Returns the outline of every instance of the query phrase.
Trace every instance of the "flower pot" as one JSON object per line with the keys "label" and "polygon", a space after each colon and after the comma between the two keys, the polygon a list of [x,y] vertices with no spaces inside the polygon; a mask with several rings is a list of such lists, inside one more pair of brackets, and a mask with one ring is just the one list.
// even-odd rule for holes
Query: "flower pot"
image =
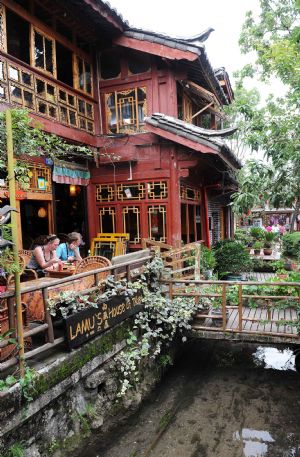
{"label": "flower pot", "polygon": [[254,249],[254,255],[259,256],[261,251],[261,249]]}
{"label": "flower pot", "polygon": [[207,271],[203,271],[204,278],[207,280],[208,280],[212,277],[213,273],[213,270],[205,270]]}
{"label": "flower pot", "polygon": [[271,249],[273,248],[264,248],[263,251],[264,255],[272,255],[273,250]]}

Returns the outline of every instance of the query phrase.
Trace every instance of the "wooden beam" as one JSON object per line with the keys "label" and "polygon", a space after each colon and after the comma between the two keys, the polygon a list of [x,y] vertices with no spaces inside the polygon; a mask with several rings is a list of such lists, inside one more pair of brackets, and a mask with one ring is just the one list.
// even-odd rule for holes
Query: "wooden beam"
{"label": "wooden beam", "polygon": [[113,40],[113,43],[120,46],[125,47],[154,55],[159,56],[166,59],[175,60],[183,60],[194,61],[198,59],[199,55],[198,53],[194,53],[190,51],[183,51],[178,49],[172,48],[166,45],[154,43],[145,40],[145,41],[123,36]]}

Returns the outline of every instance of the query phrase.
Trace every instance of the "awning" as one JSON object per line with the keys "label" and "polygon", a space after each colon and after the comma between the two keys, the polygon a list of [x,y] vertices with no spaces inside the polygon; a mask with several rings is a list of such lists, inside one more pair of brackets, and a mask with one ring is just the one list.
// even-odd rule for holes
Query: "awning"
{"label": "awning", "polygon": [[58,183],[65,184],[69,184],[87,186],[90,181],[90,172],[88,169],[88,167],[80,164],[67,162],[58,160],[55,160],[54,163],[53,173],[52,177],[53,181]]}

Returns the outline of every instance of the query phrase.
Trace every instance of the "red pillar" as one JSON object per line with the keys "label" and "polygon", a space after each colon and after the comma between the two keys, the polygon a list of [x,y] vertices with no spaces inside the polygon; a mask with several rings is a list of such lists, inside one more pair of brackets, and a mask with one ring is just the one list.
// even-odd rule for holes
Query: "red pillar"
{"label": "red pillar", "polygon": [[207,196],[205,188],[203,188],[201,189],[202,199],[202,217],[204,222],[203,225],[203,229],[205,244],[209,249],[210,245],[209,229],[208,210],[208,203]]}
{"label": "red pillar", "polygon": [[97,213],[96,202],[95,191],[95,187],[92,183],[87,186],[87,205],[88,219],[89,235],[90,239],[94,237],[95,237],[99,227],[98,228],[97,216],[96,211]]}
{"label": "red pillar", "polygon": [[168,237],[172,245],[176,246],[181,240],[181,218],[180,195],[180,182],[178,168],[178,164],[176,152],[173,148],[170,152],[170,182],[169,203],[170,219],[169,217],[170,225],[170,232]]}

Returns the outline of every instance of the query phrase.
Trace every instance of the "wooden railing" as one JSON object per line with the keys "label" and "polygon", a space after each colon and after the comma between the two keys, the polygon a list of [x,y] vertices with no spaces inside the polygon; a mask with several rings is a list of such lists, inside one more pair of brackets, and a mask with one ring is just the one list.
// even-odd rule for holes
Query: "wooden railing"
{"label": "wooden railing", "polygon": [[[42,291],[45,316],[44,322],[39,324],[33,329],[28,330],[23,333],[25,339],[41,333],[45,334],[48,342],[30,351],[25,352],[25,360],[29,359],[50,349],[64,342],[64,337],[55,338],[52,321],[48,308],[47,303],[50,288],[57,286],[69,284],[77,280],[92,276],[94,277],[94,285],[88,289],[77,293],[82,295],[89,294],[95,291],[99,291],[101,286],[105,280],[99,280],[100,275],[106,272],[114,275],[117,280],[119,275],[124,276],[124,268],[128,280],[140,274],[145,263],[152,259],[152,256],[147,256],[142,259],[132,260],[118,265],[101,268],[55,280],[43,285],[42,280],[40,284],[28,285],[24,284],[21,291],[21,295],[27,294],[38,290]],[[1,294],[0,299],[7,300],[8,310],[9,329],[11,333],[9,337],[11,339],[17,337],[15,330],[15,293],[12,291]],[[0,364],[0,373],[12,366],[16,365],[19,361],[19,357],[15,356]],[[9,339],[6,339],[0,342],[0,349],[5,347],[10,344]]]}
{"label": "wooden railing", "polygon": [[94,115],[95,103],[87,97],[79,95],[71,89],[67,89],[61,84],[54,82],[52,79],[31,70],[29,65],[21,65],[3,56],[0,56],[0,101],[10,103],[15,106],[25,108],[39,115],[66,125],[70,127],[77,128],[90,133],[94,133]]}
{"label": "wooden railing", "polygon": [[186,244],[183,246],[177,247],[164,243],[147,239],[143,239],[142,242],[143,249],[150,248],[159,254],[164,264],[164,269],[163,278],[200,279],[200,263],[201,247],[202,241]]}
{"label": "wooden railing", "polygon": [[[251,281],[243,282],[223,281],[179,280],[165,280],[164,283],[168,285],[170,298],[181,297],[189,297],[194,300],[198,307],[193,323],[193,329],[204,332],[222,332],[228,335],[238,334],[259,337],[266,337],[281,338],[283,342],[292,342],[300,344],[300,321],[299,317],[300,307],[300,283],[292,282],[257,282]],[[264,286],[275,292],[267,293],[259,293]],[[288,293],[284,293],[288,287]]]}

